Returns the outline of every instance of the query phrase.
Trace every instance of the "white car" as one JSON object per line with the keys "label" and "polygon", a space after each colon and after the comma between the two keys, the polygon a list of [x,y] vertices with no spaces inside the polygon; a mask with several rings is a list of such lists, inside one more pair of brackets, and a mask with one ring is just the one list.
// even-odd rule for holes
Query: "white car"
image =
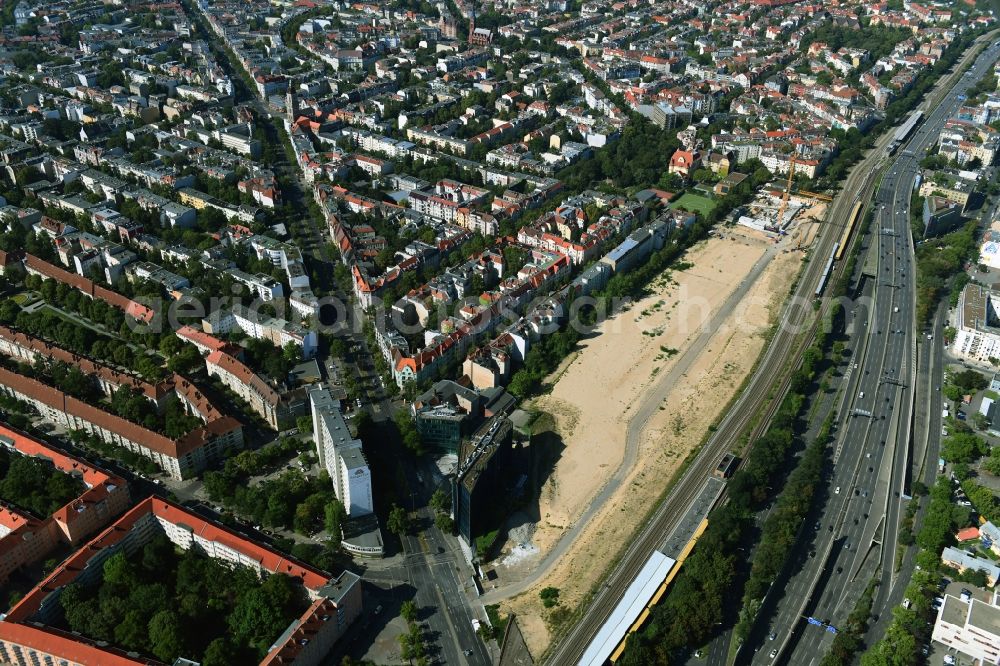
{"label": "white car", "polygon": [[841,490],[840,486],[837,486],[835,489],[835,494],[840,494]]}

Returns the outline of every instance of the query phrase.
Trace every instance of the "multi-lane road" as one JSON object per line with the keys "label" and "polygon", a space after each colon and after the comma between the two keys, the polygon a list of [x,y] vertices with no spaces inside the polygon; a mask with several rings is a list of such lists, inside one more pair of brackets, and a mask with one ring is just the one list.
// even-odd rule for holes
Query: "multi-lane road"
{"label": "multi-lane road", "polygon": [[[833,453],[833,465],[821,519],[806,527],[815,533],[808,553],[783,588],[770,623],[751,637],[739,660],[762,664],[775,662],[801,664],[818,663],[830,648],[834,633],[804,621],[810,616],[835,627],[844,621],[870,580],[877,576],[880,585],[872,612],[881,616],[897,601],[909,577],[907,567],[894,571],[900,512],[904,506],[911,470],[907,453],[911,435],[914,385],[916,381],[916,337],[927,335],[918,329],[914,317],[915,255],[910,233],[910,197],[919,169],[919,161],[936,140],[943,123],[955,113],[967,88],[989,71],[1000,53],[998,46],[991,45],[979,56],[967,74],[963,75],[928,116],[886,171],[872,203],[875,213],[872,246],[877,258],[876,276],[868,281],[859,298],[847,305],[853,351],[840,403],[838,433]],[[926,378],[920,407],[933,413],[937,400],[929,391],[937,388]],[[914,437],[934,438],[940,423],[928,416],[923,432],[913,433]],[[761,638],[765,634],[775,634],[774,642]]]}
{"label": "multi-lane road", "polygon": [[[660,549],[702,487],[723,454],[732,448],[751,424],[756,424],[755,435],[760,435],[774,409],[779,405],[787,387],[786,381],[797,364],[792,363],[811,340],[808,329],[816,314],[812,306],[813,296],[825,264],[849,219],[855,200],[853,193],[863,192],[869,187],[880,157],[874,153],[854,167],[845,182],[842,190],[853,194],[837,196],[829,208],[826,225],[817,240],[809,262],[801,275],[792,298],[782,314],[781,321],[756,370],[739,398],[725,416],[714,434],[703,447],[676,486],[633,540],[614,569],[596,593],[587,612],[555,646],[546,661],[556,664],[575,663],[623,595],[625,590],[654,551]],[[883,150],[892,136],[887,134],[878,144]]]}

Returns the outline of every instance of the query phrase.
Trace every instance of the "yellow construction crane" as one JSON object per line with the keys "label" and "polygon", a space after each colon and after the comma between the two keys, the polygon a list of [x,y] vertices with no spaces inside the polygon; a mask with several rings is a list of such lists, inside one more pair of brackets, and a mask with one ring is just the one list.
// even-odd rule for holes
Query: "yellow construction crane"
{"label": "yellow construction crane", "polygon": [[833,197],[826,195],[812,192],[808,191],[803,191],[801,190],[796,193],[799,196],[826,202],[831,202]]}

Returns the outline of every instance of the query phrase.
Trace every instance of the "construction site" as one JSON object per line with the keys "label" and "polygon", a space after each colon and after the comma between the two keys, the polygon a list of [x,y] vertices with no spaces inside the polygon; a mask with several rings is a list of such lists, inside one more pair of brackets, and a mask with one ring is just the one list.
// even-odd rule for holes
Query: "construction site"
{"label": "construction site", "polygon": [[776,241],[784,236],[790,236],[789,249],[804,249],[812,242],[825,215],[829,197],[803,192],[789,194],[780,190],[766,189],[759,193],[755,199],[746,206],[744,211],[735,221],[740,225],[765,234]]}

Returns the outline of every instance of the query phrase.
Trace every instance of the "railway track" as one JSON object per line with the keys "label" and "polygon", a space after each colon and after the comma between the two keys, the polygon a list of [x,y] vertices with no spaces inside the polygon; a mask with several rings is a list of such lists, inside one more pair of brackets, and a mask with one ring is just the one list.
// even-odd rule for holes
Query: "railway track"
{"label": "railway track", "polygon": [[[778,327],[742,394],[720,423],[715,433],[703,447],[645,526],[620,557],[618,567],[595,592],[589,603],[589,610],[542,660],[548,664],[575,664],[653,551],[660,548],[687,508],[695,499],[723,453],[732,449],[750,428],[746,454],[766,429],[779,408],[787,392],[802,353],[811,345],[830,305],[826,302],[818,313],[812,309],[813,292],[823,270],[825,261],[840,237],[839,229],[845,226],[856,198],[848,200],[842,196],[831,205],[826,224]],[[870,156],[851,172],[845,185],[844,192],[861,192],[860,201],[868,200],[874,187],[872,174],[878,163],[877,154]],[[842,275],[845,262],[838,262],[827,281],[834,284]],[[805,330],[801,330],[811,314],[816,317]],[[718,502],[727,498],[724,490]]]}
{"label": "railway track", "polygon": [[[736,442],[760,413],[764,416],[750,431],[749,446],[763,433],[779,407],[790,385],[793,359],[811,344],[829,306],[827,302],[810,329],[797,344],[788,329],[795,328],[792,312],[787,310],[782,321],[793,325],[779,327],[740,398],[727,413],[717,430],[621,557],[615,569],[592,596],[586,613],[541,659],[547,663],[574,664],[653,551],[659,547],[696,496],[720,456]],[[869,201],[876,185],[875,173],[884,163],[884,153],[892,138],[892,132],[886,132],[876,142],[868,156],[852,169],[840,193],[831,204],[824,227],[817,240],[813,256],[803,273],[792,302],[806,302],[810,285],[815,285],[839,235],[831,228],[838,219],[846,226],[854,201]],[[953,71],[943,77],[921,106],[928,109],[937,104],[986,41],[994,38],[999,32],[993,31],[977,40]],[[835,283],[843,276],[844,262],[837,262],[827,281]],[[857,198],[845,196],[854,192],[861,192]],[[725,490],[718,501],[725,501]]]}

